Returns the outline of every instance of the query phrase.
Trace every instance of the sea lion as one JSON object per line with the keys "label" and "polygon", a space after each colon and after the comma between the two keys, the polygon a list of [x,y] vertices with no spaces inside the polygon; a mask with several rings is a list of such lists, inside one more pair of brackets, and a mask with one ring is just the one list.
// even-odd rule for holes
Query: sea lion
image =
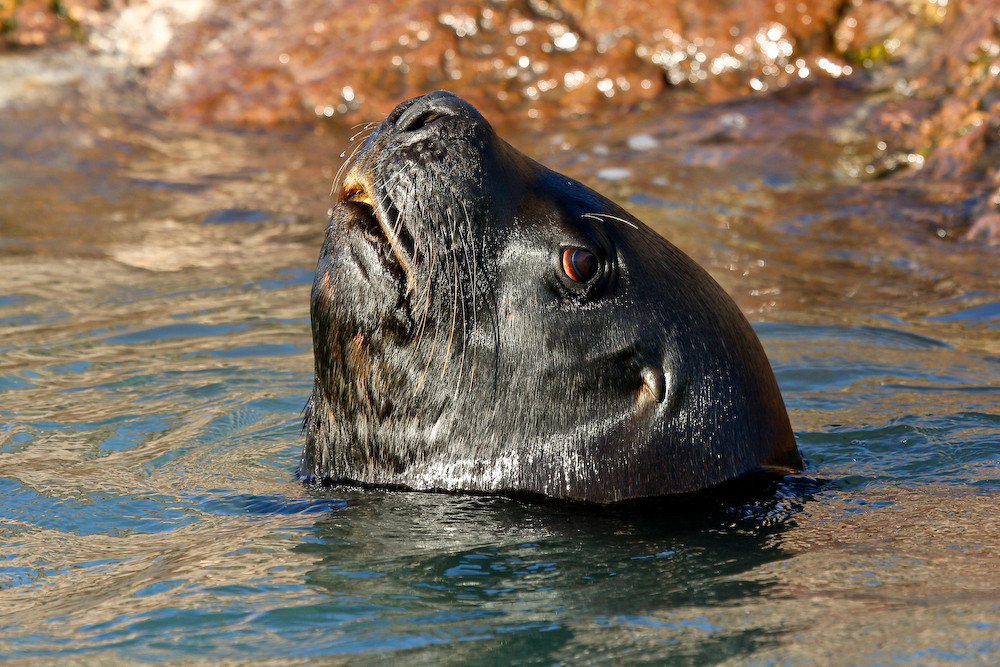
{"label": "sea lion", "polygon": [[426,490],[532,494],[604,503],[699,490],[762,468],[796,470],[803,465],[771,367],[752,328],[724,290],[693,260],[617,205],[578,182],[542,166],[505,143],[474,107],[451,93],[439,91],[401,103],[363,143],[347,165],[320,255],[310,298],[316,382],[304,416],[305,445],[298,472],[304,480]]}

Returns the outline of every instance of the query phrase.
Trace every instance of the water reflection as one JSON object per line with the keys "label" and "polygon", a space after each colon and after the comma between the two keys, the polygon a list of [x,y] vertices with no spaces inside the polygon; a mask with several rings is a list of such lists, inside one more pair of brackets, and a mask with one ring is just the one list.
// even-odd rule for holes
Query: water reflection
{"label": "water reflection", "polygon": [[765,481],[752,489],[735,490],[726,498],[710,497],[610,509],[583,505],[527,502],[512,499],[431,494],[332,491],[347,506],[317,522],[315,538],[295,548],[318,558],[306,580],[329,594],[349,617],[329,648],[353,652],[372,646],[400,648],[473,639],[477,655],[514,645],[541,659],[581,658],[615,655],[637,629],[670,645],[665,654],[671,657],[750,653],[788,628],[743,629],[736,633],[703,620],[707,609],[726,607],[768,594],[773,582],[745,577],[749,571],[790,557],[780,544],[779,535],[794,525],[794,508],[801,505],[801,491]]}

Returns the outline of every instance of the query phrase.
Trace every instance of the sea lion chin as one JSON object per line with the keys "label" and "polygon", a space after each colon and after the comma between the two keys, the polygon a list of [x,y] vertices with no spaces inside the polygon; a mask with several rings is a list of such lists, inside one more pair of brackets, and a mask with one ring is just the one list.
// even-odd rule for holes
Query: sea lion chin
{"label": "sea lion chin", "polygon": [[426,490],[533,494],[603,503],[701,490],[759,469],[797,470],[803,465],[772,370],[757,337],[737,306],[715,281],[690,258],[617,205],[574,180],[545,168],[502,141],[475,108],[450,93],[439,91],[401,103],[365,141],[348,165],[320,255],[310,300],[316,382],[303,419],[306,441],[298,473],[304,480]]}

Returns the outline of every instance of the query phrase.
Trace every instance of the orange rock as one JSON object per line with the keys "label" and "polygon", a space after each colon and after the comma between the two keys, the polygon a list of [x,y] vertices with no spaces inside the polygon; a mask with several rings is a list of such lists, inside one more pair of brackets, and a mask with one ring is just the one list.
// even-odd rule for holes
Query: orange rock
{"label": "orange rock", "polygon": [[[831,73],[842,71],[836,56],[824,51],[839,16],[838,3],[829,0],[789,3],[758,0],[735,4],[721,0],[699,3],[652,5],[645,1],[591,2],[512,1],[483,4],[466,0],[369,3],[357,0],[300,0],[291,12],[279,1],[256,2],[245,0],[209,8],[199,21],[182,26],[169,52],[155,71],[151,89],[158,104],[180,115],[239,122],[262,118],[293,120],[336,115],[369,118],[388,111],[398,100],[436,88],[453,88],[485,111],[515,112],[533,117],[635,106],[669,88],[691,88],[717,100],[782,85],[823,71],[813,61],[821,55]],[[263,77],[271,87],[257,85]]]}
{"label": "orange rock", "polygon": [[64,0],[58,3],[45,0],[8,0],[0,3],[0,51],[5,47],[12,48],[36,47],[81,36],[100,13],[104,12],[107,8],[101,0]]}

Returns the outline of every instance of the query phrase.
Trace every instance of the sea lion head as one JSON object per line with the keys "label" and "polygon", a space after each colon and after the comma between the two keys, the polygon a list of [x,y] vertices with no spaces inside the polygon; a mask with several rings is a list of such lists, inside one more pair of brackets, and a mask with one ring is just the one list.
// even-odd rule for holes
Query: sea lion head
{"label": "sea lion head", "polygon": [[503,141],[474,107],[450,93],[440,91],[401,103],[367,139],[347,165],[320,257],[310,298],[316,379],[303,424],[307,439],[298,473],[305,479],[430,490],[541,494],[554,497],[602,502],[695,491],[761,468],[797,469],[802,464],[775,379],[757,337],[734,302],[697,263],[620,207],[580,183],[540,165]]}

